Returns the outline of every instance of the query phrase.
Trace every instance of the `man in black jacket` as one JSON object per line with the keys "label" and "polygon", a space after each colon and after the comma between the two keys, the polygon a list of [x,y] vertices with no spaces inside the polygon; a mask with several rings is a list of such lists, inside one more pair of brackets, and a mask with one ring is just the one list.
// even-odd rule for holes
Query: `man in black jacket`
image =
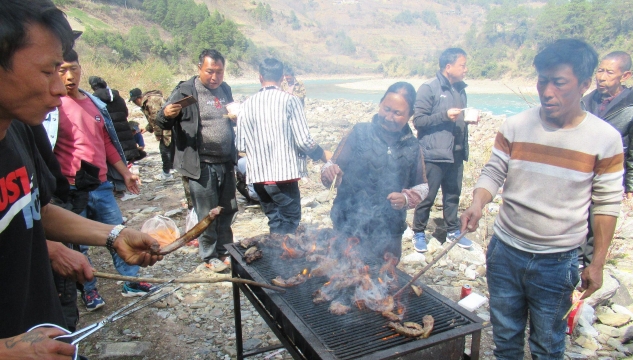
{"label": "man in black jacket", "polygon": [[[454,241],[460,234],[457,214],[463,179],[463,162],[468,160],[468,128],[464,120],[463,109],[467,107],[466,85],[463,81],[467,71],[466,62],[466,53],[460,48],[449,48],[442,53],[439,60],[440,69],[435,78],[425,83],[418,89],[415,106],[414,123],[424,156],[429,189],[429,195],[416,207],[413,226],[414,236],[414,248],[419,252],[425,252],[427,248],[425,231],[438,189],[442,187],[444,220],[447,233],[446,241]],[[467,249],[472,246],[472,242],[463,237],[457,245]]]}
{"label": "man in black jacket", "polygon": [[[199,74],[186,81],[179,83],[156,118],[157,125],[164,130],[172,130],[172,139],[175,143],[176,149],[173,163],[174,169],[188,179],[193,206],[199,217],[203,217],[213,208],[220,205],[223,209],[220,215],[199,238],[199,253],[208,268],[215,272],[224,271],[230,263],[224,245],[234,242],[231,224],[233,216],[237,211],[235,195],[236,187],[234,169],[236,158],[233,124],[227,115],[226,105],[233,102],[230,86],[223,82],[225,59],[217,50],[204,50],[199,57]],[[185,107],[175,102],[192,95],[198,102]]]}
{"label": "man in black jacket", "polygon": [[[621,84],[632,77],[631,68],[632,64],[631,57],[628,53],[621,51],[616,51],[608,54],[601,61],[597,69],[595,77],[596,83],[596,89],[582,98],[582,104],[586,110],[607,122],[620,132],[625,156],[624,179],[625,196],[630,200],[633,196],[633,90]],[[587,243],[580,248],[579,264],[585,266],[591,262],[593,255],[593,246],[594,240],[590,217]]]}

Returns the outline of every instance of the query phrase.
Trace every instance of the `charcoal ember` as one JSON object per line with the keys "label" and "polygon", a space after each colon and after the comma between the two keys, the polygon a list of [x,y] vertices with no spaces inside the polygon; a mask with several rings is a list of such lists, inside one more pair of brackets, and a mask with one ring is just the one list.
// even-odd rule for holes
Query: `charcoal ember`
{"label": "charcoal ember", "polygon": [[333,314],[334,315],[343,315],[348,313],[351,309],[351,307],[344,305],[337,301],[333,301],[335,302],[332,302],[329,308],[329,312]]}
{"label": "charcoal ember", "polygon": [[251,247],[246,251],[244,256],[244,260],[249,264],[256,260],[261,259],[263,256],[263,252],[256,247]]}

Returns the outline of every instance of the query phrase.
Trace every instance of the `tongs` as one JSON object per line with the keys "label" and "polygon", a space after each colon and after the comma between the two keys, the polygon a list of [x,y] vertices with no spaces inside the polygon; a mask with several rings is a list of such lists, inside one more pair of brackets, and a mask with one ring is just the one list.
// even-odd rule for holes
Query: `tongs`
{"label": "tongs", "polygon": [[77,360],[78,357],[77,344],[90,335],[96,332],[108,324],[124,317],[161,300],[170,295],[182,287],[177,287],[171,291],[161,295],[150,301],[133,308],[136,304],[155,294],[167,285],[173,282],[173,279],[171,281],[158,285],[151,291],[138,298],[137,300],[115,311],[100,321],[97,322],[71,333],[71,332],[55,324],[45,323],[37,325],[29,329],[27,332],[43,327],[51,327],[59,329],[67,333],[53,338],[76,346],[75,354],[72,360]]}

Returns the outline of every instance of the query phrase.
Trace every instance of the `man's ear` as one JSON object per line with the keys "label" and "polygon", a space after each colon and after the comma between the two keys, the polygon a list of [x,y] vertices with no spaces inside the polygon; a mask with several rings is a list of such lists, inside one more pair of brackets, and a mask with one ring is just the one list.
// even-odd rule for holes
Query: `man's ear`
{"label": "man's ear", "polygon": [[263,76],[260,74],[259,77],[260,84],[263,84],[264,80]]}
{"label": "man's ear", "polygon": [[621,78],[621,82],[624,82],[631,78],[632,74],[632,71],[629,70],[629,71],[624,72]]}
{"label": "man's ear", "polygon": [[590,87],[592,83],[592,77],[591,77],[587,79],[580,84],[581,95],[585,94],[586,92]]}

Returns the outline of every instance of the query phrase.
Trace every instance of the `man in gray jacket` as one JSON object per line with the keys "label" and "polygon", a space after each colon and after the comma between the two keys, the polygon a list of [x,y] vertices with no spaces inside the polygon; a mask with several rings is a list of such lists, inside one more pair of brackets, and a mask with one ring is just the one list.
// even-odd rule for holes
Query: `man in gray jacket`
{"label": "man in gray jacket", "polygon": [[[235,197],[236,186],[234,170],[236,159],[233,124],[229,119],[226,105],[233,102],[231,88],[223,81],[225,60],[217,50],[204,50],[199,57],[199,74],[177,85],[168,99],[165,106],[157,115],[156,123],[162,130],[171,130],[176,149],[173,164],[174,168],[188,180],[193,206],[198,216],[203,217],[213,208],[219,206],[223,208],[221,214],[205,231],[199,238],[199,255],[211,271],[218,272],[225,270],[230,262],[225,245],[233,242],[231,223],[233,216],[237,211],[237,205]],[[197,102],[184,107],[176,102],[191,95]]]}
{"label": "man in gray jacket", "polygon": [[[468,128],[464,120],[463,109],[467,106],[466,85],[463,81],[467,71],[465,51],[459,48],[449,48],[442,53],[439,60],[440,70],[436,73],[436,77],[420,86],[417,93],[415,106],[414,123],[424,156],[429,189],[429,195],[416,207],[413,228],[414,234],[414,247],[416,251],[424,253],[427,249],[425,231],[436,195],[441,186],[443,197],[443,214],[447,233],[446,241],[454,241],[460,234],[458,218],[457,214],[463,179],[463,162],[468,160]],[[473,242],[463,237],[457,244],[464,248],[470,248]]]}
{"label": "man in gray jacket", "polygon": [[[584,109],[602,119],[616,129],[621,135],[625,158],[624,175],[624,188],[626,198],[631,199],[633,194],[633,90],[621,84],[632,77],[631,69],[632,63],[631,57],[627,52],[617,51],[610,53],[603,58],[598,66],[595,76],[596,89],[583,97],[582,102]],[[582,267],[589,265],[592,261],[594,250],[594,237],[591,216],[589,222],[589,231],[587,235],[587,242],[580,248],[579,263]]]}

